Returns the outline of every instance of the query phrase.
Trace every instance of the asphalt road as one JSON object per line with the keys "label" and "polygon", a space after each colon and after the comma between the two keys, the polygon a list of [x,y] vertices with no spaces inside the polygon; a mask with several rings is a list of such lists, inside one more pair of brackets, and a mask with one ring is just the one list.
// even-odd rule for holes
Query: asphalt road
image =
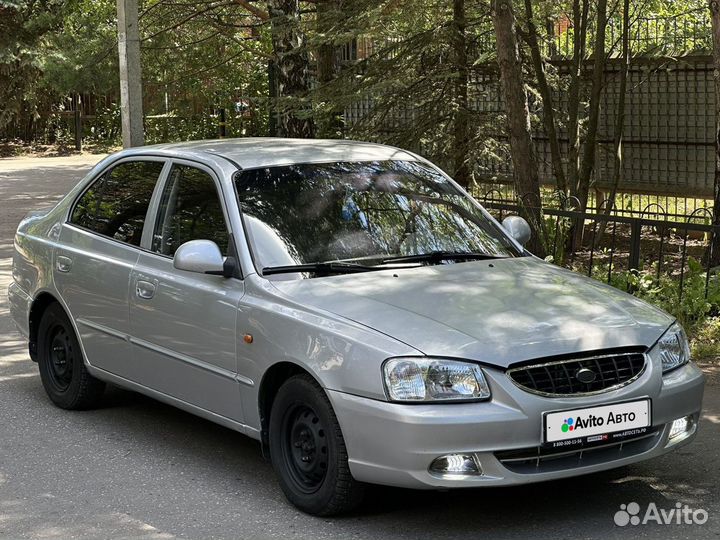
{"label": "asphalt road", "polygon": [[[352,516],[334,519],[317,519],[300,513],[285,502],[269,464],[263,460],[257,443],[236,433],[134,393],[114,389],[108,392],[100,410],[68,413],[52,406],[43,392],[35,364],[27,356],[26,347],[9,320],[5,290],[10,278],[12,235],[18,220],[29,210],[48,205],[70,188],[99,157],[0,159],[0,538],[292,538],[313,539],[334,538],[401,539],[480,538],[720,538],[720,391],[716,368],[705,366],[714,380],[707,388],[700,433],[694,443],[662,458],[613,472],[524,487],[450,492],[418,492],[381,488],[373,490],[367,503]],[[708,511],[709,518],[706,524],[615,526],[613,517],[622,504],[637,502],[643,511],[652,502],[660,509],[672,510],[677,502]]]}

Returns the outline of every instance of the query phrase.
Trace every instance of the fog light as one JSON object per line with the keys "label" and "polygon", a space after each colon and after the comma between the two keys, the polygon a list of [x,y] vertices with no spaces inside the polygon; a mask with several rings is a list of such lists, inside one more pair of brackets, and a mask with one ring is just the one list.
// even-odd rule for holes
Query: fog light
{"label": "fog light", "polygon": [[482,470],[479,463],[474,455],[464,454],[451,454],[436,458],[430,466],[430,472],[434,474],[447,475],[482,475]]}
{"label": "fog light", "polygon": [[688,435],[691,431],[693,427],[693,420],[692,416],[687,416],[674,420],[672,423],[668,439],[670,441],[674,441],[684,437]]}

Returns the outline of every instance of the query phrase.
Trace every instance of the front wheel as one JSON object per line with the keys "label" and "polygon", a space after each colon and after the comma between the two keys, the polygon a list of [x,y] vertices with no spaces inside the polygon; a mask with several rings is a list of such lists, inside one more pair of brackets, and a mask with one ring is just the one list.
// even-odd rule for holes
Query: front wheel
{"label": "front wheel", "polygon": [[55,303],[47,308],[41,319],[38,332],[38,361],[41,380],[46,392],[55,405],[65,409],[85,409],[94,406],[99,400],[105,388],[105,383],[91,376],[85,367],[79,342],[69,319],[60,305]]}
{"label": "front wheel", "polygon": [[339,424],[326,394],[314,379],[308,375],[297,375],[285,382],[279,390],[271,410],[269,430],[270,458],[286,497],[299,509],[312,515],[325,516],[347,512],[357,506],[362,500],[364,486],[353,479],[349,469],[347,452]]}

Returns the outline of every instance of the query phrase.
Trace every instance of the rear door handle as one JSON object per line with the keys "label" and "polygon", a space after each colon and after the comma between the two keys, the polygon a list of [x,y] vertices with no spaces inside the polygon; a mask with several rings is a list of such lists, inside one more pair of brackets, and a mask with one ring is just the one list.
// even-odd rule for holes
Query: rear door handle
{"label": "rear door handle", "polygon": [[136,280],[136,296],[142,299],[148,300],[153,298],[156,290],[156,285],[150,282],[143,280]]}
{"label": "rear door handle", "polygon": [[59,272],[66,273],[70,272],[72,265],[73,260],[68,257],[60,255],[56,257],[56,268]]}

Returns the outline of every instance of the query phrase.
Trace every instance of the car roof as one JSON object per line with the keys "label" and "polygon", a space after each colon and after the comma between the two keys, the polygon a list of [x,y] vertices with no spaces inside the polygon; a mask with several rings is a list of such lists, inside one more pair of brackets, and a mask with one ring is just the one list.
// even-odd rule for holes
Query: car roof
{"label": "car roof", "polygon": [[164,144],[134,148],[126,153],[131,154],[152,153],[156,152],[173,154],[181,157],[202,158],[210,154],[223,157],[244,169],[302,163],[322,163],[342,161],[372,161],[401,160],[418,161],[419,157],[409,152],[389,146],[365,142],[329,139],[309,139],[271,138],[244,138],[209,140]]}

